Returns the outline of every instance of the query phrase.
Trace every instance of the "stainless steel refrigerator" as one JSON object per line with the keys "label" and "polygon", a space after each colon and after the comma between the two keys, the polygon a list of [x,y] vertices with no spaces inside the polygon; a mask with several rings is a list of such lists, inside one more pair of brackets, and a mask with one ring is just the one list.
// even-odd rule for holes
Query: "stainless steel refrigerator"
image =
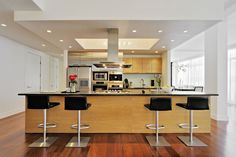
{"label": "stainless steel refrigerator", "polygon": [[69,66],[67,70],[67,85],[68,89],[70,87],[70,83],[69,76],[72,74],[76,74],[78,76],[76,80],[77,81],[76,90],[77,91],[82,91],[80,92],[86,91],[84,92],[88,91],[91,91],[92,74],[92,67],[90,66]]}

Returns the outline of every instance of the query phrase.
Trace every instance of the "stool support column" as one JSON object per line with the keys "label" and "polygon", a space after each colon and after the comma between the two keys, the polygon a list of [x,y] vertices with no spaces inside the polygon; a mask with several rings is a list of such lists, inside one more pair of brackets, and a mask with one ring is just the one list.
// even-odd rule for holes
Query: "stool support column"
{"label": "stool support column", "polygon": [[78,141],[78,146],[80,146],[81,141],[80,143],[81,139],[80,141],[80,128],[81,124],[80,119],[80,109],[78,112],[78,128],[77,126],[78,132],[77,130],[78,135],[78,139],[77,143]]}
{"label": "stool support column", "polygon": [[190,120],[189,118],[189,127],[190,125],[189,130],[190,135],[189,138],[189,142],[192,143],[193,141],[193,112],[191,109],[189,112],[190,115],[189,116]]}
{"label": "stool support column", "polygon": [[43,125],[43,141],[45,145],[46,143],[46,139],[47,141],[46,136],[46,129],[47,115],[47,109],[45,109],[43,110],[44,114]]}
{"label": "stool support column", "polygon": [[159,139],[158,134],[158,127],[159,123],[158,125],[159,117],[158,111],[156,111],[156,141],[157,145],[159,141],[158,137]]}

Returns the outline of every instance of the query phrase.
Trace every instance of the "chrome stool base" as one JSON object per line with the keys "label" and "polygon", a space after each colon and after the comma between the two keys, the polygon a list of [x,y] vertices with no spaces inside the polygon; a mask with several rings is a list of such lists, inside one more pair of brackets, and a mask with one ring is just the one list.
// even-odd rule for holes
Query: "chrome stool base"
{"label": "chrome stool base", "polygon": [[156,142],[156,137],[154,136],[146,136],[147,141],[148,141],[151,146],[171,146],[165,139],[164,137],[160,136],[158,138],[158,142]]}
{"label": "chrome stool base", "polygon": [[82,137],[80,138],[80,142],[78,145],[78,138],[79,137],[76,136],[72,137],[70,141],[67,143],[66,147],[73,147],[71,148],[76,147],[87,147],[88,143],[89,143],[90,137]]}
{"label": "chrome stool base", "polygon": [[208,146],[206,144],[201,141],[197,138],[193,136],[193,139],[191,143],[190,140],[190,136],[177,136],[178,138],[179,139],[187,146],[193,147],[198,146],[205,146],[203,147]]}
{"label": "chrome stool base", "polygon": [[47,137],[46,139],[46,143],[44,143],[44,141],[43,137],[41,137],[33,143],[28,146],[31,147],[49,147],[56,141],[58,137]]}

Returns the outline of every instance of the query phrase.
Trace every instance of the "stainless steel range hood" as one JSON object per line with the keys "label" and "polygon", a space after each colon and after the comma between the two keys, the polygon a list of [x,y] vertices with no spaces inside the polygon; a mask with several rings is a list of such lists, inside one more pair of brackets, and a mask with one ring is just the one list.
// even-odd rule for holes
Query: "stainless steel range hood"
{"label": "stainless steel range hood", "polygon": [[119,50],[119,46],[118,33],[118,29],[116,28],[111,28],[109,29],[108,30],[108,51],[107,62],[101,62],[97,64],[93,64],[98,68],[129,68],[133,65],[129,64],[126,64],[120,61],[118,56]]}

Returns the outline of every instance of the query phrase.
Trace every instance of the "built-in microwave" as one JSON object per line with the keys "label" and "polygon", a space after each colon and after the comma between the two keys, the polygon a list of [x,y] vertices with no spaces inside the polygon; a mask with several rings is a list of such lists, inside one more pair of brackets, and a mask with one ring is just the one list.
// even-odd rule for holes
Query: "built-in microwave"
{"label": "built-in microwave", "polygon": [[109,81],[122,81],[122,74],[109,74]]}
{"label": "built-in microwave", "polygon": [[94,71],[93,74],[93,80],[96,81],[108,81],[108,72],[106,71]]}

